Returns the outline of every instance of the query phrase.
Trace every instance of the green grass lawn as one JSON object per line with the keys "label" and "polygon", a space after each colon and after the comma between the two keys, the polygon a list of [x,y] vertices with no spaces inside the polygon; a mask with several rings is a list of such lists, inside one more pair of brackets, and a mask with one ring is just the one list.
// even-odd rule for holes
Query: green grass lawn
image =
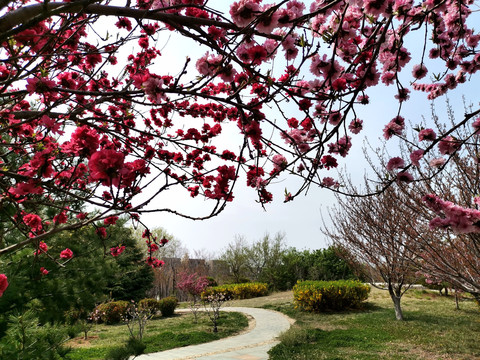
{"label": "green grass lawn", "polygon": [[[150,320],[147,324],[146,330],[143,341],[147,346],[145,353],[157,352],[173,348],[213,341],[225,337],[230,336],[243,330],[248,326],[248,320],[244,315],[237,313],[223,312],[219,320],[218,332],[213,334],[212,325],[206,314],[200,312],[198,324],[194,323],[193,315],[189,314],[176,315],[169,318],[161,318]],[[68,355],[70,360],[92,360],[103,359],[110,349],[116,347],[121,347],[128,339],[129,333],[126,325],[108,325],[95,325],[88,334],[89,339],[86,341],[81,338],[76,338],[67,343],[67,346],[71,346],[72,350]]]}
{"label": "green grass lawn", "polygon": [[456,310],[453,297],[439,296],[438,292],[409,290],[402,300],[405,322],[396,321],[392,304],[387,292],[373,289],[364,310],[338,313],[323,313],[315,314],[298,311],[289,303],[265,305],[265,307],[281,311],[296,320],[296,324],[288,331],[281,336],[281,343],[270,351],[270,360],[307,360],[315,359],[332,360],[349,359],[368,360],[372,359],[393,360],[441,359],[445,360],[480,359],[480,312],[476,304],[469,297],[460,302],[460,310]]}

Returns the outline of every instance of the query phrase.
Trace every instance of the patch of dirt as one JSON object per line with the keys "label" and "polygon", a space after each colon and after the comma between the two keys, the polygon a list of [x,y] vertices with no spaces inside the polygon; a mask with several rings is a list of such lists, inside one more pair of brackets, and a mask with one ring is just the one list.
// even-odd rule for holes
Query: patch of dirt
{"label": "patch of dirt", "polygon": [[73,348],[89,347],[92,341],[97,339],[100,337],[96,336],[88,336],[88,339],[85,340],[83,336],[79,337],[77,337],[70,340],[65,344]]}

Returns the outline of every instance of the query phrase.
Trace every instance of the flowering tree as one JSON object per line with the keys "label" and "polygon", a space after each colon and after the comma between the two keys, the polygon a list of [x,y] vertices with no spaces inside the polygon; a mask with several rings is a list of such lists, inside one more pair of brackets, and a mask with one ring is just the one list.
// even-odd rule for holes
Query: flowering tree
{"label": "flowering tree", "polygon": [[199,301],[201,297],[202,292],[209,286],[209,282],[206,276],[200,275],[196,272],[192,273],[185,271],[179,274],[179,280],[177,284],[177,288],[182,291],[189,295],[191,299],[189,306],[194,316],[195,324],[198,320],[198,311],[200,306]]}
{"label": "flowering tree", "polygon": [[[339,157],[346,157],[364,121],[357,115],[357,107],[368,104],[368,89],[382,83],[397,88],[398,114],[393,120],[386,119],[384,133],[387,138],[400,134],[406,125],[399,111],[412,90],[427,92],[428,98],[436,98],[466,81],[479,69],[478,36],[468,25],[474,1],[353,0],[313,1],[307,6],[298,0],[287,0],[274,4],[263,4],[261,0],[233,0],[228,16],[207,5],[206,0],[58,1],[1,0],[0,5],[0,168],[1,234],[17,230],[22,236],[0,246],[0,256],[26,246],[38,247],[53,233],[104,221],[97,231],[100,237],[108,236],[107,227],[125,212],[138,222],[142,213],[165,211],[189,218],[204,219],[217,215],[234,197],[233,189],[240,175],[245,175],[247,186],[256,191],[261,205],[273,200],[268,186],[283,172],[303,179],[299,188],[286,193],[286,200],[292,200],[312,184],[324,187],[337,187],[337,181],[328,175],[328,170],[337,166]],[[193,59],[187,58],[180,68],[169,71],[155,65],[163,56],[154,44],[167,32],[173,32],[193,45],[203,47],[205,54]],[[170,188],[182,188],[193,197],[204,196],[212,205],[204,214],[189,214],[152,200]],[[423,155],[437,146],[446,154],[454,153],[457,142],[446,132],[437,135],[424,132],[424,137],[434,140],[421,150]],[[415,59],[405,46],[409,36],[418,31],[424,32],[425,46]],[[430,62],[437,62],[443,70],[432,82],[420,83],[430,67]],[[400,72],[411,61],[415,64],[411,78],[401,81]],[[395,178],[400,181],[412,181],[407,165]],[[58,248],[60,265],[75,255]],[[222,141],[230,127],[239,133],[239,138]],[[472,118],[480,111],[472,111],[454,126],[459,126]],[[111,36],[104,24],[116,26],[117,36]],[[147,260],[151,266],[160,266],[161,262],[150,255]],[[147,231],[145,237],[153,244],[157,242]],[[266,112],[269,108],[276,110],[273,116]]]}
{"label": "flowering tree", "polygon": [[[418,265],[435,283],[447,282],[454,289],[470,293],[476,298],[480,300],[480,236],[478,232],[479,218],[478,204],[480,200],[478,196],[480,173],[478,153],[479,145],[478,120],[470,124],[456,129],[450,136],[454,139],[470,139],[461,145],[455,140],[455,150],[452,156],[447,156],[439,149],[420,159],[414,171],[421,177],[429,179],[425,182],[418,182],[399,188],[408,203],[407,213],[398,212],[399,217],[410,217],[413,212],[419,225],[412,228],[416,233],[418,248],[416,252],[419,258]],[[436,132],[441,132],[445,126],[440,120],[434,107],[432,116]],[[454,124],[456,116],[453,110],[448,104],[445,116],[450,120],[446,123]],[[412,141],[404,153],[412,153],[412,149],[422,140],[421,136]]]}

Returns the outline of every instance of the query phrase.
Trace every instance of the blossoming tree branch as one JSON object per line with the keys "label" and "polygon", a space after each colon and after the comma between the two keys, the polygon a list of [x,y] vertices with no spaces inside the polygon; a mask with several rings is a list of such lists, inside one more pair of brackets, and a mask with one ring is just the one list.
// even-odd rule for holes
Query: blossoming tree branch
{"label": "blossoming tree branch", "polygon": [[[235,197],[234,188],[240,177],[246,177],[246,185],[256,191],[261,205],[274,200],[268,185],[282,174],[301,177],[303,185],[286,194],[285,202],[293,199],[312,185],[334,188],[340,184],[329,173],[350,150],[366,119],[358,118],[358,108],[369,104],[369,89],[381,84],[397,88],[398,114],[392,119],[383,119],[383,137],[403,136],[406,126],[400,110],[412,91],[425,92],[425,98],[435,99],[468,80],[480,67],[478,44],[480,37],[468,24],[474,1],[438,0],[316,0],[307,5],[295,0],[270,4],[257,0],[232,1],[228,15],[215,9],[204,0],[50,1],[0,0],[0,213],[2,235],[16,230],[23,238],[0,243],[0,256],[30,245],[39,257],[48,252],[48,237],[57,232],[93,224],[100,238],[108,236],[108,226],[124,215],[141,222],[141,213],[167,211],[189,218],[204,219],[217,215]],[[414,150],[409,158],[391,162],[389,170],[396,170],[395,181],[414,181],[410,168],[437,146],[444,155],[453,155],[467,139],[452,139],[448,130],[441,134],[424,128],[420,132],[423,147]],[[155,45],[171,32],[205,51],[203,57],[187,58],[177,71],[155,65],[165,55]],[[152,200],[171,187],[183,189],[193,197],[205,197],[213,206],[200,217],[159,206]],[[409,36],[420,32],[425,42],[422,52],[412,55],[405,46]],[[439,64],[445,71],[428,81],[429,60]],[[60,266],[76,255],[66,249],[56,249]],[[440,214],[448,204],[432,196],[426,200]],[[408,63],[414,67],[408,82],[402,82],[400,73]],[[146,231],[144,235],[151,249],[163,244]],[[456,126],[472,121],[480,128],[475,112],[466,115]],[[225,139],[225,129],[234,127],[239,138]],[[112,37],[103,25],[108,19],[117,26]],[[474,223],[480,219],[479,211],[465,209]],[[155,267],[161,263],[150,255],[147,261]],[[122,253],[120,247],[111,250],[112,255]]]}

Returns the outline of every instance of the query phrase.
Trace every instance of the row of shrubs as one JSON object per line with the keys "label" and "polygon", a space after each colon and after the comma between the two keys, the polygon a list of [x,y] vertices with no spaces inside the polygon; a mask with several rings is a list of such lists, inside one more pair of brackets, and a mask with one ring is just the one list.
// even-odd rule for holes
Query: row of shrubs
{"label": "row of shrubs", "polygon": [[[122,322],[127,314],[127,310],[132,304],[131,302],[120,300],[122,301],[113,301],[101,304],[96,307],[92,313],[91,319],[97,323],[115,324]],[[138,302],[138,308],[141,310],[146,310],[152,317],[160,312],[163,317],[169,317],[173,315],[178,303],[178,298],[171,296],[158,300],[151,298],[143,299]]]}
{"label": "row of shrubs", "polygon": [[362,302],[367,299],[370,291],[370,286],[357,281],[347,280],[341,280],[339,281],[299,281],[293,288],[294,301],[295,307],[306,311],[315,312],[319,312],[327,310],[341,310],[361,307]]}
{"label": "row of shrubs", "polygon": [[268,294],[268,285],[265,283],[252,282],[254,283],[229,284],[212,287],[210,287],[203,291],[201,295],[203,300],[209,296],[214,295],[220,293],[224,293],[227,299],[247,299],[256,297],[265,296]]}

